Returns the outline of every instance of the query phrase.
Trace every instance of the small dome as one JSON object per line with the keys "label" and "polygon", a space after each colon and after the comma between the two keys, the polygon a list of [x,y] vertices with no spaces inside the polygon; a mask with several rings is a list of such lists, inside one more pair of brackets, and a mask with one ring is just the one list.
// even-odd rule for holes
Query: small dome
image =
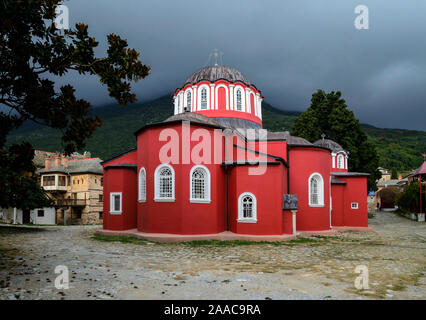
{"label": "small dome", "polygon": [[207,66],[197,71],[188,78],[185,82],[185,84],[190,83],[196,83],[202,81],[207,81],[214,82],[221,79],[226,80],[230,82],[238,82],[236,81],[242,82],[247,85],[251,85],[250,81],[239,71],[233,68],[225,66]]}
{"label": "small dome", "polygon": [[319,140],[318,140],[313,143],[314,145],[324,147],[329,149],[333,152],[345,151],[344,150],[337,142],[329,139],[321,139]]}

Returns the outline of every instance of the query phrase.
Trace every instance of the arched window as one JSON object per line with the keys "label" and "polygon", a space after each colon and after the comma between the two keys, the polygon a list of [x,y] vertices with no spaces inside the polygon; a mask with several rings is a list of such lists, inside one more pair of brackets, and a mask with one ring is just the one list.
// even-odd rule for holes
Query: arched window
{"label": "arched window", "polygon": [[310,176],[309,181],[309,205],[312,206],[323,206],[324,204],[324,185],[322,176],[318,173],[315,173]]}
{"label": "arched window", "polygon": [[207,109],[208,99],[207,94],[207,90],[206,88],[202,88],[201,93],[201,109],[203,110]]}
{"label": "arched window", "polygon": [[188,111],[191,111],[192,105],[192,95],[191,91],[187,91],[186,96],[186,102],[187,100],[186,106],[188,109]]}
{"label": "arched window", "polygon": [[236,94],[236,110],[238,111],[242,111],[242,93],[240,89],[237,89]]}
{"label": "arched window", "polygon": [[155,201],[174,201],[175,195],[175,174],[173,169],[169,164],[165,164],[157,167],[155,174]]}
{"label": "arched window", "polygon": [[256,197],[251,193],[245,192],[247,193],[243,193],[239,196],[238,203],[238,222],[249,222],[253,223],[257,222],[257,204]]}
{"label": "arched window", "polygon": [[337,157],[337,168],[342,169],[344,169],[345,165],[344,164],[344,156],[341,154],[340,153]]}
{"label": "arched window", "polygon": [[145,202],[146,200],[146,173],[145,168],[142,167],[139,172],[138,194],[138,198],[139,202]]}
{"label": "arched window", "polygon": [[190,176],[190,202],[195,202],[210,203],[210,172],[206,167],[199,165],[200,166],[195,166],[191,169]]}

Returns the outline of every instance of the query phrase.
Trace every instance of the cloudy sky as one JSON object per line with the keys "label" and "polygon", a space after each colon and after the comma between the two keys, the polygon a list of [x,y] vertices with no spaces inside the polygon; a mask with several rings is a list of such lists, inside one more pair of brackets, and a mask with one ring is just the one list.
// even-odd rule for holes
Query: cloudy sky
{"label": "cloudy sky", "polygon": [[[362,122],[382,127],[426,130],[426,1],[422,0],[355,0],[295,0],[291,1],[227,0],[73,0],[65,2],[70,10],[70,23],[84,22],[89,24],[89,32],[101,42],[98,53],[105,54],[106,34],[115,33],[127,39],[130,46],[141,52],[142,62],[151,66],[152,75],[133,86],[140,101],[146,101],[174,91],[196,70],[208,64],[209,55],[216,47],[224,53],[223,63],[239,70],[262,91],[266,101],[281,109],[303,111],[309,106],[312,93],[318,89],[341,90],[348,105]],[[96,78],[84,78],[71,74],[60,81],[75,83],[80,97],[89,99],[96,105],[112,102]],[[366,5],[369,10],[369,30],[357,30],[353,24],[357,16],[354,9],[359,5]]]}

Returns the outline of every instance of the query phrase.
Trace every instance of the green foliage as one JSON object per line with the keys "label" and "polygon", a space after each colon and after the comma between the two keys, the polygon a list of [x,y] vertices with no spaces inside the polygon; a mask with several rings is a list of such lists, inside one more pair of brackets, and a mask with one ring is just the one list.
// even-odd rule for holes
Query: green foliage
{"label": "green foliage", "polygon": [[392,168],[391,173],[391,179],[398,179],[398,171],[394,168]]}
{"label": "green foliage", "polygon": [[[113,33],[107,36],[109,46],[105,57],[96,58],[94,52],[99,43],[88,34],[88,25],[78,24],[72,29],[64,31],[56,29],[54,23],[56,6],[61,4],[63,0],[0,0],[0,104],[9,109],[0,113],[0,160],[3,170],[9,174],[1,177],[0,192],[0,207],[16,206],[20,208],[32,207],[36,201],[42,205],[40,188],[34,183],[32,161],[33,150],[26,137],[17,144],[5,146],[9,133],[30,121],[55,129],[60,133],[60,145],[55,149],[69,153],[84,148],[86,141],[101,124],[101,119],[90,114],[91,107],[90,103],[75,96],[75,89],[70,85],[64,85],[57,90],[52,78],[63,75],[71,71],[76,71],[81,75],[97,75],[101,83],[106,85],[110,96],[116,100],[120,106],[136,102],[136,96],[131,91],[130,83],[147,77],[151,68],[138,61],[139,53],[133,49],[127,48],[127,42]],[[9,162],[15,158],[21,161],[18,167]],[[24,185],[27,190],[20,192]],[[32,199],[30,203],[28,197]]]}
{"label": "green foliage", "polygon": [[406,171],[410,171],[419,167],[424,162],[421,154],[426,152],[426,132],[422,131],[398,129],[380,129],[370,125],[362,124],[361,127],[368,135],[369,141],[375,145],[379,156],[379,162],[381,167],[390,168],[394,168],[400,172]]}
{"label": "green foliage", "polygon": [[374,145],[368,141],[367,135],[361,129],[358,121],[355,117],[352,111],[348,109],[344,99],[341,98],[341,92],[333,92],[327,93],[322,90],[319,90],[312,95],[310,107],[297,118],[294,124],[292,132],[293,135],[302,137],[312,142],[321,138],[321,134],[324,133],[326,137],[339,143],[350,155],[349,170],[357,172],[366,172],[370,174],[368,178],[368,190],[377,188],[375,182],[381,175],[377,168],[379,165],[379,159]]}
{"label": "green foliage", "polygon": [[6,208],[11,207],[15,207],[25,209],[33,209],[39,207],[46,207],[52,205],[52,201],[47,198],[43,190],[38,185],[37,177],[33,173],[35,169],[32,161],[34,153],[31,147],[28,143],[23,143],[19,145],[14,145],[9,148],[7,152],[3,152],[0,158],[0,184],[1,188],[0,197],[0,207]]}
{"label": "green foliage", "polygon": [[420,183],[417,181],[412,181],[405,189],[403,192],[398,195],[397,196],[395,201],[397,206],[403,211],[410,212],[418,212],[420,205],[419,201],[420,199]]}

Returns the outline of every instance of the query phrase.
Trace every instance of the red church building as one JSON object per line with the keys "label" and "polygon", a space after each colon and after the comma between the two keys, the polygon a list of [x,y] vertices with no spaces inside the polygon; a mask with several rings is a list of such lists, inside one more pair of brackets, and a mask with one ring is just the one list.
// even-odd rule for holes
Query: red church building
{"label": "red church building", "polygon": [[[311,143],[303,138],[292,136],[287,132],[268,132],[262,129],[262,93],[242,74],[233,68],[215,65],[200,69],[187,79],[182,87],[176,90],[173,96],[174,104],[174,115],[162,122],[149,124],[136,131],[137,148],[103,163],[104,173],[104,192],[103,233],[131,232],[144,236],[155,235],[172,236],[247,235],[261,237],[293,235],[297,232],[325,232],[345,227],[359,230],[368,229],[367,200],[367,173],[348,172],[348,153],[336,142],[324,139]],[[284,195],[297,195],[298,202],[297,212],[284,209]]]}

